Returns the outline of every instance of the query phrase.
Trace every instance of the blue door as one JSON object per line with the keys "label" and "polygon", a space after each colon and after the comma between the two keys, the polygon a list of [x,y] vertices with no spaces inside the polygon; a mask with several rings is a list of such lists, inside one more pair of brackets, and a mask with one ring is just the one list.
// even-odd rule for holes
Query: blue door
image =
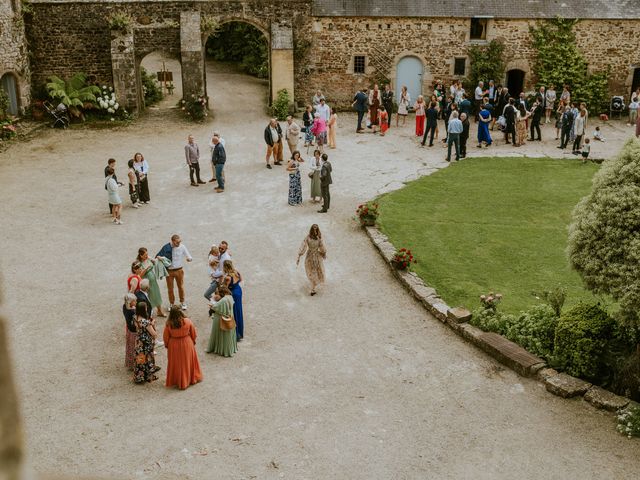
{"label": "blue door", "polygon": [[0,80],[0,88],[2,88],[8,96],[9,102],[7,113],[14,115],[18,115],[18,101],[17,88],[15,78],[11,73],[6,73]]}
{"label": "blue door", "polygon": [[421,61],[419,58],[412,56],[408,56],[401,59],[398,63],[396,71],[397,71],[396,82],[396,103],[400,97],[402,85],[406,86],[410,95],[411,105],[415,102],[417,98],[422,92],[422,82],[423,66]]}

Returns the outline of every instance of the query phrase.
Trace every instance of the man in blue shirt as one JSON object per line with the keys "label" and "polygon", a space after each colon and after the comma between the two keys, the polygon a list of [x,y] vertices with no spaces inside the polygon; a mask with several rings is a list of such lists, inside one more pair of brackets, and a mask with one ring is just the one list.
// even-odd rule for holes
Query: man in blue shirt
{"label": "man in blue shirt", "polygon": [[460,157],[460,136],[463,131],[463,126],[462,122],[458,119],[458,112],[454,111],[451,115],[448,125],[447,148],[447,156],[446,161],[450,163],[451,157],[451,150],[452,144],[455,144],[456,161],[458,161]]}

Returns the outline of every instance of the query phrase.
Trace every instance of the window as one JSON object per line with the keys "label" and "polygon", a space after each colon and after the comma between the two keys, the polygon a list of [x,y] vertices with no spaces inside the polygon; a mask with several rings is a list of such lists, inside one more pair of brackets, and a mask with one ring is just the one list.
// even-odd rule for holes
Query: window
{"label": "window", "polygon": [[466,58],[455,58],[454,61],[454,75],[457,76],[463,76],[465,75],[466,65]]}
{"label": "window", "polygon": [[470,35],[470,40],[486,40],[487,20],[486,18],[471,18]]}
{"label": "window", "polygon": [[355,55],[354,58],[353,69],[353,73],[358,74],[364,74],[365,72],[365,56],[359,55]]}

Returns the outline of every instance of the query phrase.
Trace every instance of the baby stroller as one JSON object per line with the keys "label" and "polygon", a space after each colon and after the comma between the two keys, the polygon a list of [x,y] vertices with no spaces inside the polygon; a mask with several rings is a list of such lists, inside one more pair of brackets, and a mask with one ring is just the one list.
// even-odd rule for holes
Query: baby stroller
{"label": "baby stroller", "polygon": [[53,107],[51,103],[47,102],[44,102],[44,108],[52,118],[52,122],[51,127],[54,128],[58,127],[64,129],[68,127],[70,121],[69,119],[67,107],[61,102],[57,107]]}
{"label": "baby stroller", "polygon": [[504,116],[500,115],[497,120],[496,119],[495,125],[499,131],[504,133],[506,130],[506,119]]}

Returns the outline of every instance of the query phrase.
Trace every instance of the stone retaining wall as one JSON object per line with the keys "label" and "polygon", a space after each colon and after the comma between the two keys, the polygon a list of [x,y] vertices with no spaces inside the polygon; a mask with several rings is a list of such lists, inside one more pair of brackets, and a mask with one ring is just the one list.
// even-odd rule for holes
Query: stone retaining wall
{"label": "stone retaining wall", "polygon": [[535,378],[543,383],[547,391],[564,398],[582,397],[594,407],[610,411],[617,411],[636,403],[585,381],[547,367],[544,360],[532,354],[513,342],[493,332],[485,332],[474,326],[466,323],[472,317],[469,311],[461,307],[450,308],[439,296],[434,288],[428,286],[415,273],[396,269],[390,262],[397,250],[377,227],[365,227],[368,236],[383,258],[390,267],[393,274],[408,291],[436,318],[450,327],[455,332],[522,376]]}

